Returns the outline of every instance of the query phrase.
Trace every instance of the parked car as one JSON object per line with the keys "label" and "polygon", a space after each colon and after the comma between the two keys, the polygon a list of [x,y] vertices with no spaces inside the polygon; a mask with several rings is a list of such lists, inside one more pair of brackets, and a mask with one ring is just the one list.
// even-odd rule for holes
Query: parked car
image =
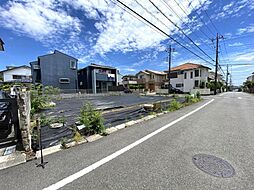
{"label": "parked car", "polygon": [[[12,127],[11,114],[11,107],[10,103],[6,101],[7,102],[0,102],[0,139],[7,138],[8,136],[11,132]],[[10,98],[5,92],[1,91],[0,92],[0,99],[8,99]]]}
{"label": "parked car", "polygon": [[170,93],[183,94],[183,91],[180,90],[171,86]]}

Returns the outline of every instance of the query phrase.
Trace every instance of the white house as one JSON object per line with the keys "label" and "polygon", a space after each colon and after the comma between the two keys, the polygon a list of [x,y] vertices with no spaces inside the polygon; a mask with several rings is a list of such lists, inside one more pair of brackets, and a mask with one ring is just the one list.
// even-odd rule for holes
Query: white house
{"label": "white house", "polygon": [[[206,88],[206,85],[208,81],[209,72],[210,68],[199,64],[190,63],[186,63],[173,68],[171,68],[170,77],[170,83],[173,87],[178,89],[186,93],[188,93],[197,88]],[[167,72],[169,71],[164,71]]]}
{"label": "white house", "polygon": [[5,67],[8,69],[1,71],[0,72],[0,76],[2,76],[3,83],[4,82],[31,82],[31,68],[28,66],[24,65],[16,67],[10,66]]}

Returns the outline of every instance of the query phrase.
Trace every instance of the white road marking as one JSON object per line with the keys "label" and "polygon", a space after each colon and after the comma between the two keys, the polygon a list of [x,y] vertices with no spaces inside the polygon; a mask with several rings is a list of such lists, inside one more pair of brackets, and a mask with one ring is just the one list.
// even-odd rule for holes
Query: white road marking
{"label": "white road marking", "polygon": [[238,99],[242,99],[242,97],[238,97]]}
{"label": "white road marking", "polygon": [[214,99],[213,99],[196,109],[179,118],[164,126],[145,136],[131,144],[123,148],[104,158],[85,168],[63,179],[56,183],[49,186],[49,187],[42,189],[45,190],[56,190],[62,187],[85,175],[99,167],[108,162],[119,156],[124,153],[130,150],[140,144],[144,142],[157,134],[165,130],[171,126],[177,123],[195,113],[214,101]]}

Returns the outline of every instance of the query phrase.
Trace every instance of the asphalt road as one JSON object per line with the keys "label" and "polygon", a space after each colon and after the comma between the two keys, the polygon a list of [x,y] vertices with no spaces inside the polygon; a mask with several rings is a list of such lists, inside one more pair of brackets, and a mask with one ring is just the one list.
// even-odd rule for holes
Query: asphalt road
{"label": "asphalt road", "polygon": [[[106,189],[176,189],[184,190],[197,189],[238,189],[250,190],[254,189],[254,118],[254,96],[242,93],[226,93],[221,96],[208,97],[203,101],[196,104],[137,125],[117,132],[92,143],[82,145],[44,157],[49,162],[44,170],[35,166],[36,161],[29,162],[25,164],[10,168],[0,171],[0,189],[10,190],[17,189],[42,189],[48,187],[104,158],[168,124],[173,124],[161,132],[152,136],[136,146],[109,161],[92,171],[84,175],[80,175],[77,179],[65,185],[60,189],[91,189],[95,190]],[[196,168],[192,161],[192,156],[199,153],[203,153],[216,156],[229,162],[235,169],[236,175],[230,178],[220,178],[211,176]],[[208,102],[212,98],[216,99],[206,106],[192,114],[187,114]],[[185,117],[177,122],[170,123],[183,116]]]}

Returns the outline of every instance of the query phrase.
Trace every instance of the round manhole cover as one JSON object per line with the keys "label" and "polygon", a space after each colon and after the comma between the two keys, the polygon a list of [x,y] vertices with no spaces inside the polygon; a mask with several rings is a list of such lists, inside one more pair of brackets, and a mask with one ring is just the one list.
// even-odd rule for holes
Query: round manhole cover
{"label": "round manhole cover", "polygon": [[235,175],[235,171],[233,167],[226,161],[222,159],[211,155],[201,154],[197,154],[193,156],[192,160],[195,165],[201,170],[213,176],[218,177],[227,178],[231,177]]}

